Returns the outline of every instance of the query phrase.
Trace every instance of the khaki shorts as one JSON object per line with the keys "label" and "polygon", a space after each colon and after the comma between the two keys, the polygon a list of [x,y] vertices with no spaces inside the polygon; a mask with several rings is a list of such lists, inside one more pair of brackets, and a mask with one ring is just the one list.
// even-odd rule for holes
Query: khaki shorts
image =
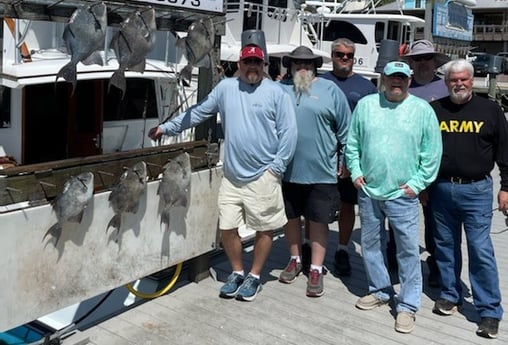
{"label": "khaki shorts", "polygon": [[264,231],[277,229],[283,227],[287,222],[285,212],[281,186],[281,180],[267,170],[256,180],[244,185],[236,185],[232,183],[227,179],[223,177],[218,198],[219,210],[219,229],[224,230],[234,229],[244,224],[249,228],[256,231]]}

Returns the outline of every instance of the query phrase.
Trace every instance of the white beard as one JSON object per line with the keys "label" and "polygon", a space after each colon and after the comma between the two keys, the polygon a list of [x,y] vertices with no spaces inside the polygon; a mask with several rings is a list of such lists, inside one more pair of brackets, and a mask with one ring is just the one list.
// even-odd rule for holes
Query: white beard
{"label": "white beard", "polygon": [[310,70],[301,70],[299,71],[292,71],[293,77],[293,81],[296,93],[305,93],[309,94],[312,83],[314,76],[314,72]]}

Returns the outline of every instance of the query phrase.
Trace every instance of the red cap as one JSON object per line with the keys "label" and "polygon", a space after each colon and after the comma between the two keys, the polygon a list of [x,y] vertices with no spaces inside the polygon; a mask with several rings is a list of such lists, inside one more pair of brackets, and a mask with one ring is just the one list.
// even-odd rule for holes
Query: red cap
{"label": "red cap", "polygon": [[240,60],[243,60],[247,58],[253,57],[257,58],[261,60],[264,60],[264,54],[263,50],[259,47],[255,46],[246,46],[241,50],[240,55]]}

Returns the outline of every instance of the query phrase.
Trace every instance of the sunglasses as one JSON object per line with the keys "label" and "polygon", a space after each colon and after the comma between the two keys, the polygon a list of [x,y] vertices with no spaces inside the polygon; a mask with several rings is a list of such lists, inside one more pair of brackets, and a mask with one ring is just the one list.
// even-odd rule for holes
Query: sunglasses
{"label": "sunglasses", "polygon": [[313,60],[309,59],[295,59],[294,58],[293,63],[298,65],[299,64],[304,64],[306,65],[313,64]]}
{"label": "sunglasses", "polygon": [[354,57],[354,53],[346,53],[338,51],[336,51],[332,53],[334,57],[344,59],[344,57],[347,57],[347,59],[353,59]]}
{"label": "sunglasses", "polygon": [[398,79],[407,80],[409,77],[407,75],[400,73],[396,73],[394,74],[388,75],[387,77],[391,79],[396,79],[394,78]]}
{"label": "sunglasses", "polygon": [[248,65],[260,65],[264,63],[264,61],[260,59],[254,58],[247,58],[243,60],[241,60],[243,64]]}
{"label": "sunglasses", "polygon": [[432,54],[428,54],[430,55],[420,55],[412,56],[411,59],[416,62],[425,61],[429,61],[434,58],[434,55]]}

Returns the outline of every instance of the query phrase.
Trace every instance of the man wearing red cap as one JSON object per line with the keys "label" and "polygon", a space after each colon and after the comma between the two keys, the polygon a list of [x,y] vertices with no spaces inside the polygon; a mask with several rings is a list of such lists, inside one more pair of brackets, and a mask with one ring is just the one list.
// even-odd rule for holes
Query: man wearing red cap
{"label": "man wearing red cap", "polygon": [[[224,152],[223,178],[218,197],[219,211],[219,226],[221,230],[222,244],[231,264],[233,271],[220,290],[220,297],[252,301],[262,287],[260,275],[271,248],[273,230],[280,228],[287,223],[281,189],[281,178],[295,151],[297,132],[295,112],[288,94],[276,83],[264,77],[265,54],[260,47],[248,45],[241,50],[238,64],[239,76],[222,80],[205,99],[170,121],[151,129],[149,136],[155,141],[163,135],[176,135],[187,129],[195,126],[220,112],[221,124],[225,133]],[[242,263],[242,244],[237,228],[243,224],[256,231],[253,263],[249,274],[245,276]]]}

